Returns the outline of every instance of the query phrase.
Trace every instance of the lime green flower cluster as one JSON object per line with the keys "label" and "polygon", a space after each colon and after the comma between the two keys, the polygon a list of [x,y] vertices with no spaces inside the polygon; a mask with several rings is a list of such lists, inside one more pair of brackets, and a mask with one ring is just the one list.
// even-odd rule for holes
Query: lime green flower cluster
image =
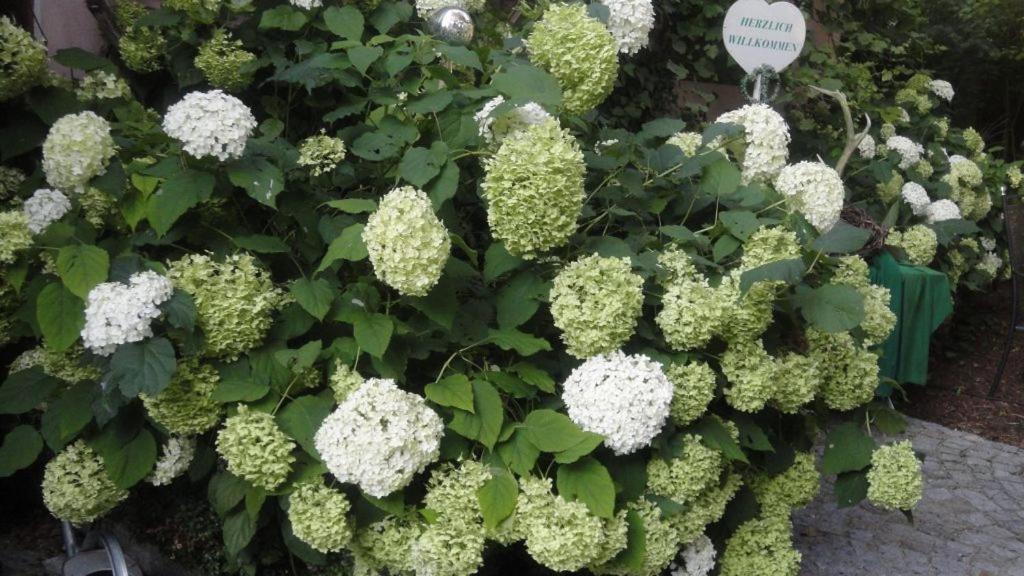
{"label": "lime green flower cluster", "polygon": [[821,376],[818,366],[818,361],[814,358],[791,352],[773,360],[773,379],[776,384],[771,400],[772,405],[782,412],[789,414],[796,414],[800,408],[813,400],[819,389]]}
{"label": "lime green flower cluster", "polygon": [[369,576],[378,574],[382,571],[391,574],[412,574],[417,569],[412,556],[412,546],[421,535],[423,527],[421,523],[396,516],[389,516],[383,520],[371,524],[359,530],[350,545],[355,561],[355,574]]}
{"label": "lime green flower cluster", "polygon": [[87,380],[98,381],[102,374],[100,368],[85,363],[82,358],[84,350],[80,344],[76,345],[64,351],[55,351],[42,346],[27,351],[18,356],[10,365],[11,373],[37,366],[41,367],[45,374],[71,384]]}
{"label": "lime green flower cluster", "polygon": [[927,93],[922,93],[914,90],[913,88],[907,87],[897,91],[895,98],[896,103],[902,106],[912,108],[922,115],[927,114],[933,107],[933,102]]}
{"label": "lime green flower cluster", "polygon": [[340,360],[335,360],[334,369],[328,379],[328,384],[333,393],[335,400],[338,404],[342,403],[348,396],[363,384],[364,378],[355,370]]}
{"label": "lime green flower cluster", "polygon": [[868,264],[862,257],[855,255],[840,257],[839,261],[833,273],[832,279],[832,283],[837,284],[845,284],[859,289],[870,285],[870,277]]}
{"label": "lime green flower cluster", "polygon": [[218,434],[216,442],[217,452],[226,460],[228,471],[268,491],[272,491],[285,481],[291,470],[291,464],[296,460],[292,454],[295,444],[277,425],[272,414],[249,410],[248,406],[240,405],[236,415],[229,417]]}
{"label": "lime green flower cluster", "polygon": [[564,245],[575,230],[584,198],[584,180],[585,168],[582,153],[574,137],[554,120],[548,120],[514,132],[507,136],[494,156],[485,160],[486,175],[482,184],[483,195],[488,204],[488,223],[495,239],[503,241],[509,253],[531,259],[539,252]]}
{"label": "lime green flower cluster", "polygon": [[408,186],[393,189],[383,197],[378,208],[369,218],[362,236],[377,278],[403,295],[414,296],[425,296],[438,282],[449,256],[451,244],[447,229],[434,213],[429,197],[422,191]]}
{"label": "lime green flower cluster", "polygon": [[478,461],[466,460],[457,466],[447,465],[438,468],[431,476],[424,501],[427,508],[438,514],[434,522],[428,525],[414,544],[412,550],[413,560],[422,572],[442,576],[460,576],[477,573],[484,560],[482,556],[485,540],[482,516],[476,494],[491,477],[488,467]]}
{"label": "lime green flower cluster", "polygon": [[300,144],[298,164],[310,169],[310,174],[314,177],[329,173],[346,157],[346,148],[344,143],[340,138],[327,136],[322,130],[321,133],[307,138]]}
{"label": "lime green flower cluster", "polygon": [[703,136],[697,132],[680,132],[667,139],[666,144],[676,146],[680,148],[685,156],[690,157],[695,156],[697,152],[700,148],[703,142]]}
{"label": "lime green flower cluster", "polygon": [[350,505],[344,494],[325,486],[318,481],[314,483],[303,483],[289,497],[288,517],[296,537],[314,549],[322,553],[338,552],[349,543],[352,537],[352,532],[347,516],[350,509]]}
{"label": "lime green flower cluster", "polygon": [[193,359],[180,361],[176,371],[167,387],[155,396],[140,395],[149,417],[173,434],[186,436],[201,434],[214,427],[220,420],[222,413],[222,406],[213,399],[213,394],[219,383],[219,374],[213,367]]}
{"label": "lime green flower cluster", "polygon": [[669,346],[676,350],[685,351],[703,347],[720,330],[729,311],[728,305],[708,283],[707,279],[701,275],[695,279],[678,278],[669,283],[662,298],[662,307],[655,319]]}
{"label": "lime green flower cluster", "polygon": [[783,472],[773,476],[763,473],[754,474],[748,483],[755,494],[764,516],[775,515],[787,517],[793,508],[805,506],[810,503],[820,490],[821,475],[815,466],[814,455],[806,452],[798,452],[792,465]]}
{"label": "lime green flower cluster", "polygon": [[678,535],[678,542],[684,543],[693,541],[696,537],[703,533],[707,525],[719,521],[722,517],[728,504],[743,485],[743,479],[738,473],[728,473],[721,484],[712,487],[696,498],[692,504],[679,514],[669,517],[668,520]]}
{"label": "lime green flower cluster", "polygon": [[14,167],[0,166],[0,201],[17,200],[17,196],[20,187],[27,177],[22,171]]}
{"label": "lime green flower cluster", "polygon": [[820,395],[831,409],[842,411],[851,410],[871,400],[878,385],[878,359],[877,355],[858,346],[851,335],[847,332],[832,334],[809,327],[807,334],[811,357],[816,360],[821,376]]}
{"label": "lime green flower cluster", "polygon": [[771,357],[765,350],[760,339],[732,341],[721,359],[721,368],[729,384],[724,390],[725,398],[729,405],[738,410],[752,413],[762,410],[775,393],[774,364]]}
{"label": "lime green flower cluster", "polygon": [[980,158],[984,151],[986,145],[982,136],[979,132],[972,127],[963,130],[962,137],[967,148],[971,150],[975,159]]}
{"label": "lime green flower cluster", "polygon": [[670,417],[678,426],[684,426],[695,420],[705,413],[710,402],[714,399],[716,384],[716,375],[713,369],[704,362],[693,361],[688,363],[672,363],[665,370],[665,374],[673,385],[674,389],[672,401],[670,407]]}
{"label": "lime green flower cluster", "polygon": [[886,340],[895,328],[897,317],[890,307],[891,294],[888,288],[876,285],[871,285],[857,289],[864,298],[864,310],[865,314],[860,326],[864,333],[864,346],[870,346],[880,344]]}
{"label": "lime green flower cluster", "polygon": [[720,576],[798,576],[802,555],[793,548],[791,523],[786,516],[773,515],[748,521],[741,525],[727,541],[720,562]]}
{"label": "lime green flower cluster", "polygon": [[166,40],[157,29],[136,25],[137,21],[148,13],[148,9],[136,0],[118,0],[115,6],[115,20],[121,33],[118,43],[119,52],[123,61],[128,68],[139,73],[146,73],[156,71],[162,67],[162,60],[166,47]]}
{"label": "lime green flower cluster", "polygon": [[602,544],[605,538],[604,526],[600,518],[590,513],[583,503],[576,501],[571,502],[551,493],[551,479],[526,477],[520,480],[521,491],[517,505],[516,522],[525,540],[527,549],[532,558],[542,565],[556,571],[575,571],[581,569],[594,561],[597,554],[602,551]]}
{"label": "lime green flower cluster", "polygon": [[777,288],[784,283],[776,281],[761,281],[756,283],[744,294],[740,291],[741,270],[735,270],[726,275],[717,289],[718,297],[724,307],[726,315],[720,326],[720,333],[727,341],[750,340],[755,339],[763,334],[771,323]]}
{"label": "lime green flower cluster", "polygon": [[616,350],[622,347],[633,335],[643,302],[643,278],[632,272],[630,258],[609,258],[594,254],[575,261],[561,270],[555,278],[550,292],[551,310],[555,325],[560,329],[569,354],[582,359]]}
{"label": "lime green flower cluster", "polygon": [[691,258],[687,253],[673,246],[670,246],[658,256],[658,265],[665,274],[664,283],[667,284],[679,281],[696,280],[703,277],[698,271]]}
{"label": "lime green flower cluster", "polygon": [[104,192],[94,187],[87,187],[84,192],[78,195],[77,198],[84,220],[94,227],[98,229],[102,228],[108,217],[118,213],[115,199]]}
{"label": "lime green flower cluster", "polygon": [[657,458],[650,460],[647,465],[648,489],[652,493],[669,499],[680,504],[689,503],[717,482],[723,467],[721,452],[711,449],[701,443],[700,437],[693,435],[685,435],[682,440],[681,454],[668,460]]}
{"label": "lime green flower cluster", "polygon": [[912,170],[923,180],[929,179],[934,173],[934,167],[926,160],[922,160],[912,166]]}
{"label": "lime green flower cluster", "polygon": [[582,114],[601,104],[610,93],[618,76],[617,42],[602,22],[588,15],[586,7],[581,4],[554,4],[549,7],[526,40],[531,62],[552,74],[561,86],[563,93],[563,106],[569,114]]}
{"label": "lime green flower cluster", "polygon": [[921,464],[914,453],[910,441],[906,440],[877,448],[872,454],[871,465],[867,475],[868,483],[868,499],[873,503],[886,509],[910,510],[921,500],[923,488]]}
{"label": "lime green flower cluster", "polygon": [[20,27],[5,16],[0,18],[0,102],[6,101],[22,94],[43,82],[47,73],[47,51],[45,46],[35,40],[30,33]]}
{"label": "lime green flower cluster", "polygon": [[1024,189],[1024,172],[1021,171],[1021,167],[1016,164],[1012,164],[1006,170],[1006,178],[1011,188],[1018,190]]}
{"label": "lime green flower cluster", "polygon": [[68,446],[46,464],[42,485],[43,501],[49,511],[56,517],[76,525],[86,524],[107,513],[128,496],[128,491],[116,486],[109,476],[100,457],[81,439]]}
{"label": "lime green flower cluster", "polygon": [[232,39],[230,34],[222,29],[218,29],[211,38],[200,47],[194,60],[194,64],[212,86],[231,92],[239,92],[249,86],[253,79],[253,72],[252,65],[256,58],[255,54],[245,50],[241,41]]}
{"label": "lime green flower cluster", "polygon": [[669,565],[678,553],[680,543],[676,531],[668,520],[662,517],[661,511],[656,504],[645,499],[639,499],[628,504],[627,509],[636,513],[642,521],[645,540],[643,564],[635,568],[613,561],[605,565],[594,567],[592,571],[597,574],[603,574],[619,576],[656,576],[662,573]]}
{"label": "lime green flower cluster", "polygon": [[217,17],[225,0],[163,0],[163,7],[169,9],[185,12],[191,18],[204,23],[210,23]]}
{"label": "lime green flower cluster", "polygon": [[32,235],[28,227],[28,217],[20,210],[13,210],[0,213],[0,264],[9,264],[15,261],[18,253],[33,246]]}
{"label": "lime green flower cluster", "polygon": [[879,197],[887,204],[891,204],[900,198],[902,189],[905,183],[903,176],[898,172],[894,170],[891,177],[886,182],[879,182],[876,186],[876,191]]}
{"label": "lime green flower cluster", "polygon": [[176,287],[192,295],[197,311],[197,323],[205,336],[204,353],[211,357],[233,358],[261,344],[272,322],[272,314],[281,301],[282,293],[250,254],[229,255],[223,262],[215,262],[208,255],[191,254],[168,264],[168,275]]}
{"label": "lime green flower cluster", "polygon": [[927,266],[934,260],[938,246],[937,234],[927,226],[918,224],[910,227],[903,232],[891,231],[886,238],[886,244],[892,246],[900,248],[904,251],[910,264],[920,266]]}
{"label": "lime green flower cluster", "polygon": [[42,165],[49,185],[61,190],[72,191],[81,188],[94,177],[104,173],[109,162],[116,152],[115,144],[110,132],[110,124],[104,119],[89,110],[75,114],[68,114],[57,120],[51,127],[43,144],[43,158]]}
{"label": "lime green flower cluster", "polygon": [[76,90],[76,97],[81,101],[86,102],[111,99],[126,99],[131,97],[131,90],[125,80],[114,74],[101,70],[95,70],[86,74]]}
{"label": "lime green flower cluster", "polygon": [[964,218],[977,220],[985,216],[991,207],[990,199],[986,202],[988,195],[984,190],[975,191],[983,182],[983,174],[979,166],[974,162],[961,156],[953,156],[950,160],[949,173],[942,177],[942,181],[948,184],[951,188],[950,197],[959,207]]}
{"label": "lime green flower cluster", "polygon": [[780,226],[773,227],[761,227],[750,236],[743,246],[743,253],[740,270],[748,270],[777,261],[799,258],[801,252],[800,245],[794,232]]}

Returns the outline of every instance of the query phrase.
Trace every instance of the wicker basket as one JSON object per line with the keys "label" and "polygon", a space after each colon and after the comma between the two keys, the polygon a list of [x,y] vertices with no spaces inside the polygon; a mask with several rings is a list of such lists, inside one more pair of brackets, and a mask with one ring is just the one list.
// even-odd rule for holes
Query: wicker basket
{"label": "wicker basket", "polygon": [[868,213],[861,209],[851,205],[843,206],[841,213],[841,219],[853,226],[867,230],[872,234],[866,244],[857,253],[866,260],[869,260],[883,249],[885,241],[888,231],[872,219]]}

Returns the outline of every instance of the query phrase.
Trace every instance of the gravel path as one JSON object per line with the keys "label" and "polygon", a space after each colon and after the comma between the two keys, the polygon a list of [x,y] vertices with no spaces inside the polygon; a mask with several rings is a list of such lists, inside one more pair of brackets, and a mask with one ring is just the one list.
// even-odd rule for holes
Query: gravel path
{"label": "gravel path", "polygon": [[1024,576],[1024,450],[924,421],[910,419],[906,436],[912,439],[916,451],[924,454],[924,498],[914,512],[915,524],[910,524],[903,515],[878,509],[864,502],[855,507],[836,510],[831,485],[826,485],[816,501],[795,515],[796,545],[804,554],[803,576]]}

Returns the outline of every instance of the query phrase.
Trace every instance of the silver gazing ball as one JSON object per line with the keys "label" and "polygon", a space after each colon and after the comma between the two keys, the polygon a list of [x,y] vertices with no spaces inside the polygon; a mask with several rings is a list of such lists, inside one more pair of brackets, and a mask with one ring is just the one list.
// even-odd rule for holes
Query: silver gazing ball
{"label": "silver gazing ball", "polygon": [[432,35],[438,39],[447,43],[457,45],[467,45],[472,41],[475,29],[472,17],[463,9],[456,7],[445,7],[434,11],[428,19],[428,27]]}

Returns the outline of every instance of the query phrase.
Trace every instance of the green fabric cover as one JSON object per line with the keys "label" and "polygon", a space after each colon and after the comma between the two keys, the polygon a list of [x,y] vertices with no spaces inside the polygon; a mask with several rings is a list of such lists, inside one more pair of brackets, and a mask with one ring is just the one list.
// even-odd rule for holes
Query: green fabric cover
{"label": "green fabric cover", "polygon": [[915,266],[898,262],[889,252],[883,252],[873,260],[870,270],[871,282],[887,287],[891,292],[890,307],[897,316],[897,322],[893,333],[882,346],[882,355],[880,359],[880,374],[902,383],[926,384],[931,335],[953,311],[953,305],[949,281],[945,273],[921,266]]}

